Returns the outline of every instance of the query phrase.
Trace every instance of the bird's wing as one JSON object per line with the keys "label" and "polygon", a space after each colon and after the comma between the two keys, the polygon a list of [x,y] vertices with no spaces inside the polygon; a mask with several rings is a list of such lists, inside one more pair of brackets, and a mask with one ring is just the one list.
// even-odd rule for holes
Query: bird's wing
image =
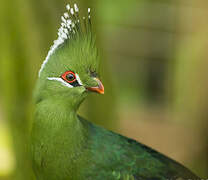
{"label": "bird's wing", "polygon": [[163,180],[172,179],[176,180],[177,178],[182,180],[183,178],[186,179],[190,178],[195,180],[195,179],[199,178],[192,173],[182,165],[158,152],[134,140],[115,133],[107,130],[103,128],[90,123],[82,119],[82,121],[89,132],[89,150],[93,156],[91,161],[93,161],[88,164],[93,164],[96,170],[99,171],[100,176],[103,177],[107,176],[108,177],[112,176],[117,177],[121,179],[125,178],[124,180],[128,179],[130,180],[134,178],[136,180]]}

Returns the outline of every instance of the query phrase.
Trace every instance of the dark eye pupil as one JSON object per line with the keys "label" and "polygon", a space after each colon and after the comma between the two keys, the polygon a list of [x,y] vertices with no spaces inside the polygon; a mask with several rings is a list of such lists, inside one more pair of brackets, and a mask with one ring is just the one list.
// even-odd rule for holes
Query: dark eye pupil
{"label": "dark eye pupil", "polygon": [[66,76],[67,80],[71,81],[75,79],[73,78],[75,78],[73,74],[69,73],[71,74],[67,74]]}

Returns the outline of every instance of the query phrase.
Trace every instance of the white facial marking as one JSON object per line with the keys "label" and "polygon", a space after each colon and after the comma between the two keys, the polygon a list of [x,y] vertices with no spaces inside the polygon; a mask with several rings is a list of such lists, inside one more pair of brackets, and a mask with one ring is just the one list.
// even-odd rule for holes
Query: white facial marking
{"label": "white facial marking", "polygon": [[[61,78],[53,77],[49,77],[46,79],[50,80],[57,81],[61,82],[64,86],[71,88],[75,87],[66,82]],[[80,86],[82,86],[83,85],[78,74],[76,72],[75,76],[76,74],[76,79]]]}
{"label": "white facial marking", "polygon": [[81,85],[82,86],[83,85],[78,74],[76,72],[75,76],[76,74],[76,78],[80,86]]}
{"label": "white facial marking", "polygon": [[49,80],[57,81],[62,82],[60,83],[67,87],[72,88],[73,88],[73,86],[64,81],[62,78],[50,77],[46,78]]}

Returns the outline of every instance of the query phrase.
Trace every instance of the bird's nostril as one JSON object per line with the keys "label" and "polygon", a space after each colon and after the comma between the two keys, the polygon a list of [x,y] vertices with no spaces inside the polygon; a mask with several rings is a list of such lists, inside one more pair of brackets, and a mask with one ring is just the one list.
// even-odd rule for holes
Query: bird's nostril
{"label": "bird's nostril", "polygon": [[94,71],[90,71],[91,78],[92,77],[97,77],[98,74]]}

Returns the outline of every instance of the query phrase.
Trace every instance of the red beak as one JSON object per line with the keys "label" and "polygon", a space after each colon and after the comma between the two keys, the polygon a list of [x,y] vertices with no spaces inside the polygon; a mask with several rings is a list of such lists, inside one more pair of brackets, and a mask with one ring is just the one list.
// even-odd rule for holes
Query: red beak
{"label": "red beak", "polygon": [[104,87],[101,81],[97,78],[94,79],[98,82],[98,86],[96,87],[87,87],[86,89],[90,91],[99,93],[100,94],[104,94]]}

